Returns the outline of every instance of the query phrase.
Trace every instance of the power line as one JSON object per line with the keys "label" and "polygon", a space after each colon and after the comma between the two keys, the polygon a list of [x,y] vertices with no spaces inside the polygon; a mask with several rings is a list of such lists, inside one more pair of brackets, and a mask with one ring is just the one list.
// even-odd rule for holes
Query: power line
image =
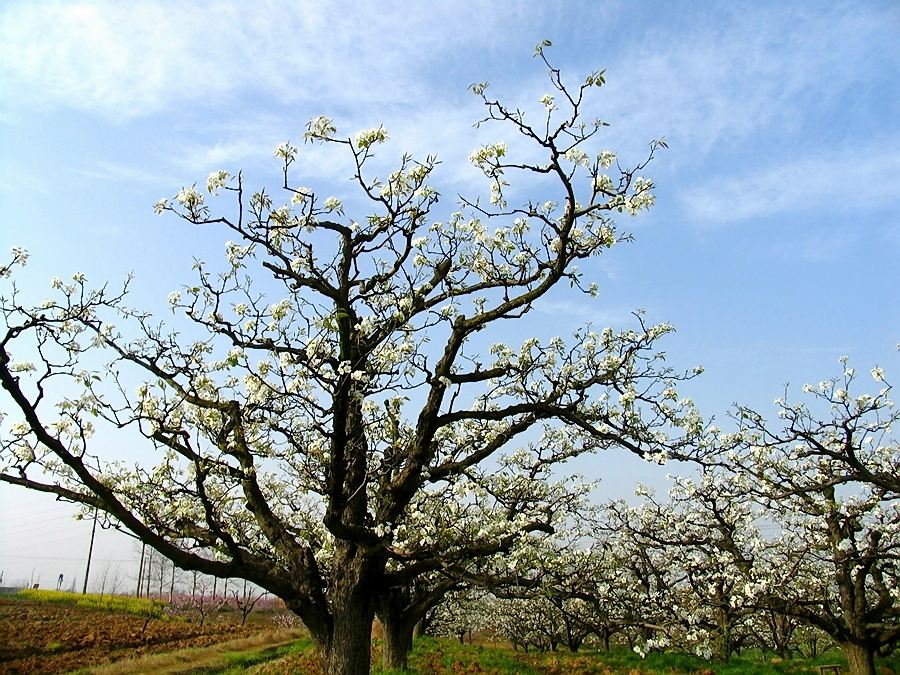
{"label": "power line", "polygon": [[53,513],[59,513],[62,511],[68,511],[73,513],[79,508],[79,505],[69,502],[61,501],[57,501],[54,506],[39,510],[28,510],[29,515],[40,516]]}
{"label": "power line", "polygon": [[70,520],[73,522],[80,522],[75,518],[75,514],[58,514],[47,518],[36,518],[29,515],[27,518],[18,519],[10,524],[18,526],[25,525],[33,525],[50,522],[54,522],[62,520]]}
{"label": "power line", "polygon": [[[0,560],[9,559],[38,560],[72,561],[79,562],[84,561],[86,556],[76,557],[41,556],[19,555],[9,555],[0,553]],[[100,558],[99,561],[104,562],[131,563],[135,561],[135,558],[125,559]]]}

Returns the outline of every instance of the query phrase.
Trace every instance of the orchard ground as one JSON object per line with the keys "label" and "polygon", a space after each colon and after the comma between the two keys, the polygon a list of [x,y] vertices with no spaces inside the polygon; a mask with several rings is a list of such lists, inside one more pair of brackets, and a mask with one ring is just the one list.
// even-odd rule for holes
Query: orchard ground
{"label": "orchard ground", "polygon": [[[69,593],[23,591],[17,594],[0,596],[0,673],[49,673],[70,672],[114,662],[128,661],[150,655],[194,650],[192,661],[208,659],[210,646],[234,642],[241,649],[268,647],[297,639],[300,633],[278,628],[273,620],[278,614],[272,611],[255,613],[244,627],[240,625],[240,612],[218,611],[201,625],[197,617],[169,612],[163,602],[117,596],[85,596]],[[130,668],[121,672],[137,672]]]}
{"label": "orchard ground", "polygon": [[[280,612],[272,609],[251,614],[246,626],[241,628],[239,612],[218,610],[200,627],[197,618],[165,611],[164,603],[113,596],[102,598],[72,594],[47,594],[43,597],[23,593],[0,598],[0,670],[6,673],[47,673],[66,672],[102,675],[133,672],[152,673],[256,673],[272,675],[319,672],[313,643],[301,630],[278,627]],[[706,661],[690,655],[675,653],[653,653],[643,660],[622,645],[606,653],[587,648],[575,654],[564,651],[526,653],[503,644],[476,637],[474,643],[461,644],[455,639],[424,637],[417,640],[409,661],[412,673],[479,673],[539,675],[628,673],[634,675],[649,673],[706,674],[817,673],[819,664],[844,664],[840,654],[830,652],[815,660],[798,658],[786,661],[756,652],[739,657],[726,664]],[[879,662],[879,672],[886,675],[900,672],[900,657]],[[375,673],[389,673],[380,668],[381,646],[377,625],[372,657]]]}

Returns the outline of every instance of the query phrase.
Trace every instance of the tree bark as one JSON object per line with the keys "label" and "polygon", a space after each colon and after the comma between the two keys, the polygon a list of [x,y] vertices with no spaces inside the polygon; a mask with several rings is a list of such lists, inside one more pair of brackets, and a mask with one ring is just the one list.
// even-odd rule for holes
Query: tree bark
{"label": "tree bark", "polygon": [[415,624],[413,631],[413,642],[417,638],[422,636],[426,634],[427,627],[426,624],[426,618],[424,617]]}
{"label": "tree bark", "polygon": [[413,645],[414,624],[404,620],[402,616],[395,615],[391,617],[380,617],[384,627],[383,666],[385,670],[391,669],[404,671],[408,670],[408,657]]}
{"label": "tree bark", "polygon": [[405,587],[393,587],[381,594],[378,603],[377,615],[382,624],[384,632],[383,652],[382,661],[384,669],[392,669],[404,671],[408,670],[408,655],[412,648],[415,627],[421,617],[418,613],[414,613],[409,609],[410,591]]}
{"label": "tree bark", "polygon": [[337,542],[334,567],[341,571],[330,578],[328,592],[330,602],[322,602],[315,606],[302,599],[290,608],[301,617],[317,645],[321,667],[325,675],[361,675],[370,672],[371,656],[372,626],[375,614],[375,591],[380,583],[383,570],[383,560],[369,558],[356,547]]}
{"label": "tree bark", "polygon": [[332,635],[322,650],[322,665],[325,675],[361,675],[370,672],[371,652],[371,633],[374,611],[369,601],[357,592],[334,608]]}
{"label": "tree bark", "polygon": [[863,644],[849,643],[843,643],[839,646],[847,659],[849,671],[850,675],[876,675],[875,662],[874,664],[875,650],[871,646]]}

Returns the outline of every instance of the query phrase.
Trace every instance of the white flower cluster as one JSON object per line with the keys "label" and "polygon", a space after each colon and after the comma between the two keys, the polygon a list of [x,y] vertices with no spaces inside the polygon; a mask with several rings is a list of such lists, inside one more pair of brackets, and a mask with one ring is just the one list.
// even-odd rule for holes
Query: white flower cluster
{"label": "white flower cluster", "polygon": [[23,267],[25,266],[29,257],[29,252],[24,248],[19,246],[15,246],[10,249],[13,259],[12,263]]}
{"label": "white flower cluster", "polygon": [[232,241],[228,241],[225,245],[225,256],[232,268],[237,268],[241,266],[244,258],[253,254],[254,248],[254,244],[249,244],[245,246],[241,246]]}
{"label": "white flower cluster", "polygon": [[360,131],[356,136],[355,141],[358,148],[365,149],[376,143],[383,143],[389,138],[387,131],[381,126],[376,128]]}
{"label": "white flower cluster", "polygon": [[225,186],[230,177],[227,171],[222,170],[211,172],[207,179],[207,189],[210,194],[216,194],[218,190]]}
{"label": "white flower cluster", "polygon": [[324,141],[333,137],[337,130],[331,119],[325,116],[318,116],[309,122],[307,126],[307,130],[304,135],[305,141],[316,141],[314,140]]}
{"label": "white flower cluster", "polygon": [[287,317],[292,304],[290,299],[285,298],[276,303],[273,303],[269,308],[270,315],[273,321],[280,321],[286,317]]}
{"label": "white flower cluster", "polygon": [[499,142],[501,143],[488,144],[481,147],[471,153],[469,159],[471,163],[480,168],[484,168],[486,164],[492,164],[507,154],[507,143]]}
{"label": "white flower cluster", "polygon": [[292,193],[291,202],[294,205],[304,204],[309,198],[313,196],[313,192],[310,188],[303,186],[293,189]]}
{"label": "white flower cluster", "polygon": [[594,179],[594,191],[610,194],[614,194],[616,187],[609,175],[601,174]]}
{"label": "white flower cluster", "polygon": [[191,212],[204,204],[204,196],[196,190],[196,186],[194,185],[188,187],[183,187],[175,197],[175,201],[183,206]]}
{"label": "white flower cluster", "polygon": [[293,162],[296,158],[298,150],[296,146],[292,145],[289,141],[284,141],[277,146],[273,152],[274,156],[282,159],[286,162],[289,163]]}
{"label": "white flower cluster", "polygon": [[572,147],[564,153],[565,159],[574,164],[586,167],[590,166],[590,159],[585,151],[578,147]]}
{"label": "white flower cluster", "polygon": [[330,212],[340,212],[339,213],[343,211],[341,200],[334,196],[330,196],[325,199],[323,206],[325,211]]}
{"label": "white flower cluster", "polygon": [[420,199],[426,199],[435,194],[433,188],[422,183],[433,169],[433,164],[420,164],[416,163],[407,170],[397,170],[390,173],[385,183],[381,187],[380,193],[382,197],[404,197],[414,193]]}

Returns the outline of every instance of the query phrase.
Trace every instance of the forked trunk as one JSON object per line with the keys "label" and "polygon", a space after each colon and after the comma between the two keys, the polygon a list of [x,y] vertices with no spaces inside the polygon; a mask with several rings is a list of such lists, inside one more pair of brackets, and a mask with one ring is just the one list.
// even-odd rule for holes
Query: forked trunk
{"label": "forked trunk", "polygon": [[871,647],[864,644],[844,643],[840,645],[842,651],[847,659],[850,675],[876,675],[875,662],[874,664],[875,650]]}
{"label": "forked trunk", "polygon": [[378,582],[378,563],[364,558],[359,551],[349,547],[342,551],[339,546],[335,557],[341,561],[339,567],[342,573],[334,575],[330,581],[330,622],[326,625],[323,637],[317,638],[324,675],[363,675],[369,673],[371,661],[371,635],[375,609],[373,592]]}
{"label": "forked trunk", "polygon": [[601,634],[605,653],[609,653],[610,649],[611,630],[604,628]]}

